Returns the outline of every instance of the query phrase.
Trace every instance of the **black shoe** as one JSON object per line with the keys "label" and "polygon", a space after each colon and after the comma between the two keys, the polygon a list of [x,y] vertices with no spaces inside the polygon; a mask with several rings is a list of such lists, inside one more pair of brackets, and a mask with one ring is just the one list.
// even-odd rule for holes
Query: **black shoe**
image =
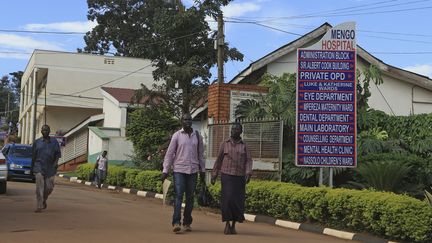
{"label": "black shoe", "polygon": [[47,204],[46,201],[43,201],[43,209],[46,209],[47,208]]}
{"label": "black shoe", "polygon": [[226,235],[231,234],[231,232],[230,228],[231,228],[229,224],[227,223],[224,230],[224,234]]}
{"label": "black shoe", "polygon": [[236,226],[232,226],[231,228],[230,226],[230,234],[237,234],[235,227]]}

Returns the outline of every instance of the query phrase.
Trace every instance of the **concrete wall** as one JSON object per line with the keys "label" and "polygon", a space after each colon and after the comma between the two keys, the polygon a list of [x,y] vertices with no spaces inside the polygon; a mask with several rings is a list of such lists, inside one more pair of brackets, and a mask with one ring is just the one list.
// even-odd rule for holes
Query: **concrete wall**
{"label": "concrete wall", "polygon": [[[99,135],[90,129],[89,130],[88,156],[87,158],[88,162],[94,163],[98,155],[102,154],[102,151],[107,150],[110,164],[117,164],[130,163],[130,158],[129,156],[133,155],[133,145],[131,141],[127,141],[125,137],[120,137],[120,129],[114,129],[99,127]],[[102,134],[103,138],[100,138]]]}
{"label": "concrete wall", "polygon": [[274,75],[280,76],[284,73],[297,73],[297,54],[295,51],[281,57],[274,62],[270,63],[267,67],[267,72]]}
{"label": "concrete wall", "polygon": [[109,127],[120,128],[122,125],[122,109],[126,110],[126,108],[121,108],[116,104],[108,98],[104,97],[103,104],[103,112],[105,115],[104,123],[104,127]]}
{"label": "concrete wall", "polygon": [[133,154],[133,145],[131,141],[127,141],[125,137],[110,137],[109,142],[109,146],[108,150],[109,158],[112,161],[122,162],[126,161],[130,161],[130,156],[134,155]]}
{"label": "concrete wall", "polygon": [[99,153],[102,151],[103,151],[103,139],[101,138],[95,133],[91,130],[89,128],[89,132],[88,149],[88,156]]}
{"label": "concrete wall", "polygon": [[[51,133],[55,134],[57,130],[58,131],[66,132],[76,125],[80,123],[90,116],[101,113],[103,111],[100,109],[88,109],[68,107],[51,107],[47,107],[47,123],[51,128]],[[43,119],[43,116],[40,118]]]}

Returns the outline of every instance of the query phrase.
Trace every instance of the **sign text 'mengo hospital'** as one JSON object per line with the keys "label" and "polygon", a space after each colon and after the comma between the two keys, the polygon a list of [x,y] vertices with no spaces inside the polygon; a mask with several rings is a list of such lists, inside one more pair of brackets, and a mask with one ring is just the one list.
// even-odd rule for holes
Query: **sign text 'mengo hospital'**
{"label": "sign text 'mengo hospital'", "polygon": [[355,75],[356,59],[355,22],[348,22],[339,25],[328,31],[321,40],[310,47],[298,49],[297,96],[296,135],[296,165],[300,166],[323,167],[356,167],[356,84]]}

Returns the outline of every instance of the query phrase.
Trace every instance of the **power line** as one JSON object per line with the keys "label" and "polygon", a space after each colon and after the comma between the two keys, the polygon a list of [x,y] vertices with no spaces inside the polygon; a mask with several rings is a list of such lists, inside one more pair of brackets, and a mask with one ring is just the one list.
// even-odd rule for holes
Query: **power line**
{"label": "power line", "polygon": [[427,37],[432,37],[432,35],[421,34],[411,33],[392,32],[380,31],[375,31],[360,29],[356,30],[359,32],[375,33],[378,34],[398,35],[405,36],[410,36]]}
{"label": "power line", "polygon": [[247,24],[251,24],[255,25],[260,26],[271,29],[281,32],[293,35],[300,36],[304,36],[302,35],[297,33],[291,32],[277,28],[267,25],[255,22],[238,21],[226,21],[224,22],[230,23],[234,23]]}
{"label": "power line", "polygon": [[[251,21],[225,21],[228,23],[233,23],[248,24],[252,24],[262,26],[271,29],[276,30],[281,32],[299,36],[303,36],[303,35],[287,31],[281,29],[255,22]],[[377,36],[369,35],[363,35],[364,37],[368,37],[382,39],[399,41],[412,42],[428,44],[432,44],[432,42],[426,41],[411,40],[405,39],[393,38]]]}
{"label": "power line", "polygon": [[[357,29],[357,32],[362,32],[379,34],[392,35],[408,36],[427,37],[432,37],[432,35],[425,34],[411,33],[396,32],[380,31],[371,30],[363,29]],[[295,24],[276,22],[272,22],[273,25],[284,26],[291,26],[294,28],[299,28],[309,30],[314,29],[317,27],[315,26],[309,25]],[[253,21],[234,21],[231,23],[253,23]]]}
{"label": "power line", "polygon": [[[310,14],[287,17],[284,17],[274,18],[270,20],[260,21],[261,22],[265,22],[280,19],[290,19],[303,18],[322,17],[341,16],[345,16],[344,13],[349,13],[361,11],[378,9],[387,8],[403,5],[413,4],[421,2],[426,2],[431,0],[418,0],[416,1],[406,2],[397,4],[385,5],[386,6],[371,7],[367,8],[361,7],[359,8],[355,7],[351,7],[333,10],[331,11],[327,11],[320,14]],[[412,10],[410,9],[402,9],[400,10],[392,10],[382,11],[383,14],[384,13],[390,11],[399,11]],[[363,14],[370,14],[366,12],[365,13],[349,14],[345,15],[347,16]],[[372,12],[375,13],[380,13],[382,12]],[[346,10],[344,11],[339,11],[341,10]],[[417,9],[421,9],[423,8],[419,8]]]}
{"label": "power line", "polygon": [[428,54],[432,54],[432,51],[424,51],[420,52],[370,52],[368,53],[375,54],[383,54],[400,55],[411,55]]}
{"label": "power line", "polygon": [[87,34],[84,32],[71,32],[53,31],[42,31],[24,30],[6,29],[0,29],[0,32],[13,33],[25,33],[42,34],[51,34],[68,35],[78,35]]}
{"label": "power line", "polygon": [[370,8],[366,8],[364,7],[375,5],[398,1],[399,0],[395,0],[391,1],[386,1],[370,4],[362,5],[351,7],[341,8],[332,10],[324,11],[301,15],[297,15],[282,17],[271,16],[267,17],[259,17],[265,20],[257,20],[253,21],[251,18],[247,19],[245,17],[241,18],[227,18],[242,21],[265,22],[271,22],[275,20],[284,19],[302,19],[306,18],[327,17],[348,16],[370,14],[386,13],[407,11],[420,10],[425,9],[432,8],[432,6],[428,6],[415,8],[388,10],[374,12],[352,13],[353,12],[377,9],[384,8],[388,8],[396,6],[412,4],[429,1],[431,0],[420,0],[389,5],[381,6]]}
{"label": "power line", "polygon": [[[140,44],[140,46],[144,46],[158,44],[165,43],[168,41],[172,41],[188,37],[202,33],[202,31],[198,31],[200,32],[196,32],[181,36],[168,39],[161,41]],[[23,54],[29,55],[34,53],[28,52],[10,51],[0,51],[0,54]],[[42,53],[36,53],[39,54],[63,54],[63,52],[55,53],[57,52],[44,52]],[[216,31],[211,31],[207,34],[211,34],[215,32]],[[108,57],[119,57],[117,56],[105,56]],[[91,53],[83,53],[86,54],[93,54]],[[1,29],[0,31],[1,33]]]}
{"label": "power line", "polygon": [[322,16],[311,16],[311,18],[318,17],[333,17],[352,16],[365,15],[376,14],[387,13],[402,12],[418,10],[432,9],[432,6],[424,6],[426,7],[422,7],[407,9],[401,9],[384,11],[370,12],[361,13],[345,14],[324,15]]}
{"label": "power line", "polygon": [[375,38],[380,39],[393,40],[397,41],[410,42],[419,43],[428,44],[432,44],[432,42],[430,41],[426,41],[412,40],[396,38],[392,38],[379,36],[367,35],[362,35],[365,37]]}
{"label": "power line", "polygon": [[101,87],[107,84],[112,83],[119,80],[131,75],[140,71],[152,65],[153,64],[148,64],[150,65],[147,65],[134,71],[122,76],[109,81],[99,85],[89,88],[79,91],[77,91],[66,95],[74,95],[80,93],[81,93],[94,89]]}
{"label": "power line", "polygon": [[[390,2],[395,2],[399,0],[389,0],[387,1],[383,1],[375,3],[370,4],[366,4],[349,7],[335,9],[331,10],[314,12],[308,14],[293,16],[290,17],[304,16],[311,15],[320,14],[338,11],[342,10],[353,9],[368,6],[370,6],[382,4]],[[241,17],[244,19],[258,19],[260,18],[265,19],[284,18],[284,17],[269,16],[267,17],[259,16],[261,17]]]}
{"label": "power line", "polygon": [[[156,44],[165,43],[168,41],[172,41],[188,37],[202,33],[204,31],[200,31],[192,33],[185,35],[181,36],[172,38],[173,39],[168,39],[161,41],[154,42],[150,43],[145,43],[141,44],[141,46],[148,45],[152,45]],[[207,34],[209,35],[215,32],[216,31],[211,31]]]}

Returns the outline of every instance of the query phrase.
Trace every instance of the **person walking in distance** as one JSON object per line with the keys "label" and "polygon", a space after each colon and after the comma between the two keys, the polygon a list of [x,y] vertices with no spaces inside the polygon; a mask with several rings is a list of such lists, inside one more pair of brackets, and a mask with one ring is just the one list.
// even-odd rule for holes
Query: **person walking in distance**
{"label": "person walking in distance", "polygon": [[194,201],[194,193],[197,181],[198,173],[199,171],[201,181],[204,182],[205,172],[205,164],[203,156],[204,151],[202,138],[198,132],[192,129],[192,119],[190,114],[184,114],[182,117],[182,129],[174,133],[172,137],[164,159],[162,181],[164,181],[168,176],[169,171],[172,167],[173,175],[175,196],[174,205],[174,211],[172,219],[173,232],[178,233],[181,231],[181,212],[184,193],[186,197],[185,206],[183,216],[183,225],[184,231],[188,232],[192,231],[191,225],[193,220],[192,217],[192,213]]}
{"label": "person walking in distance", "polygon": [[252,160],[250,152],[240,136],[243,130],[242,126],[238,123],[234,123],[231,128],[231,135],[229,139],[223,142],[220,146],[219,152],[212,171],[211,183],[215,184],[219,172],[221,172],[221,203],[222,221],[226,222],[224,234],[237,234],[235,227],[236,222],[242,223],[245,219],[244,217],[245,197],[245,189],[246,183],[249,183],[252,171]]}
{"label": "person walking in distance", "polygon": [[61,156],[60,146],[57,140],[49,136],[50,132],[50,126],[44,124],[41,129],[42,137],[34,141],[32,148],[32,152],[31,173],[35,175],[36,183],[36,191],[37,207],[35,211],[37,213],[42,212],[42,209],[47,209],[47,201],[48,197],[52,192],[54,188],[54,179],[57,172],[58,161]]}
{"label": "person walking in distance", "polygon": [[97,157],[94,169],[96,172],[96,183],[99,189],[101,189],[101,186],[104,181],[106,178],[108,170],[108,163],[107,152],[105,149],[100,156]]}

